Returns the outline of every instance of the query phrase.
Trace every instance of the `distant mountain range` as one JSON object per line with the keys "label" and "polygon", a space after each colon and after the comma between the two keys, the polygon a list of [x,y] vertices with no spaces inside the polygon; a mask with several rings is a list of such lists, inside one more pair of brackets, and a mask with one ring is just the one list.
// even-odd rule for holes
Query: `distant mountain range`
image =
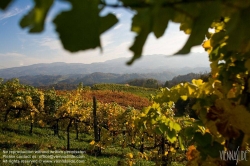
{"label": "distant mountain range", "polygon": [[[171,80],[173,77],[190,73],[196,73],[209,72],[210,70],[207,63],[203,61],[200,54],[195,54],[196,62],[198,60],[198,64],[195,65],[199,67],[192,67],[194,60],[190,58],[181,57],[176,59],[167,58],[163,55],[156,55],[144,56],[142,60],[137,61],[131,66],[126,66],[125,62],[129,60],[129,58],[122,58],[111,60],[104,62],[88,64],[72,63],[65,63],[61,62],[46,64],[36,64],[28,66],[17,67],[4,69],[0,69],[0,78],[8,79],[13,78],[19,78],[21,82],[32,85],[36,86],[40,86],[61,83],[65,83],[76,84],[82,82],[86,85],[91,85],[97,83],[123,83],[130,80],[138,78],[152,78],[164,82],[167,80]],[[178,60],[179,61],[184,59],[186,66],[179,66]],[[199,58],[201,59],[199,64]]]}
{"label": "distant mountain range", "polygon": [[45,86],[55,84],[78,84],[81,82],[85,85],[91,85],[99,83],[122,83],[122,84],[126,83],[131,80],[136,79],[145,79],[152,78],[157,80],[161,83],[162,83],[170,78],[174,77],[171,73],[163,72],[164,73],[140,74],[135,73],[133,74],[123,74],[107,73],[95,72],[95,73],[84,75],[79,74],[65,75],[55,75],[57,76],[49,75],[42,75],[28,76],[24,76],[18,77],[21,83],[27,84],[35,86]]}

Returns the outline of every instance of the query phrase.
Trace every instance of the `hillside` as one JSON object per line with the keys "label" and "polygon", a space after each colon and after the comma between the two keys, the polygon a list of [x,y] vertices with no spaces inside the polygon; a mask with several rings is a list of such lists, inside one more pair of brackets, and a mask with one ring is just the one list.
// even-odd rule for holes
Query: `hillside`
{"label": "hillside", "polygon": [[199,78],[202,74],[192,73],[187,73],[189,74],[167,77],[167,73],[145,74],[140,74],[136,73],[132,74],[123,74],[105,73],[97,72],[95,73],[83,75],[78,74],[72,75],[58,75],[54,76],[48,75],[24,76],[18,78],[21,83],[43,88],[44,89],[51,87],[51,88],[54,87],[56,89],[61,90],[59,89],[70,90],[75,89],[79,83],[83,83],[85,85],[92,86],[95,84],[107,83],[112,84],[126,84],[145,87],[149,87],[146,84],[148,80],[152,80],[157,81],[158,79],[158,82],[154,83],[158,85],[153,88],[157,88],[163,85],[168,81],[172,85],[185,81],[189,82],[193,79]]}
{"label": "hillside", "polygon": [[137,73],[150,75],[151,76],[146,78],[153,78],[159,80],[167,80],[171,79],[175,76],[185,74],[192,72],[196,72],[197,73],[207,71],[209,70],[209,65],[200,63],[196,65],[193,61],[194,56],[196,59],[204,58],[204,54],[193,54],[185,57],[185,64],[180,64],[180,57],[168,58],[164,55],[149,55],[144,57],[131,66],[124,65],[129,58],[120,58],[103,62],[89,64],[73,63],[65,63],[61,62],[46,64],[36,64],[28,66],[14,67],[12,68],[0,69],[0,78],[4,78],[7,79],[17,77],[27,76],[48,75],[55,75],[53,76],[62,75],[78,75],[85,76],[83,75],[99,72],[105,73],[126,74],[130,74]]}

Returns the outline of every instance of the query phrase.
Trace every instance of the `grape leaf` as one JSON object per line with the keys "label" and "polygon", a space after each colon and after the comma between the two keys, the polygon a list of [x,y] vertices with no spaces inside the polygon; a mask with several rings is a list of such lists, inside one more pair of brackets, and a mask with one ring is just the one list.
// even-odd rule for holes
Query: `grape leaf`
{"label": "grape leaf", "polygon": [[156,6],[153,11],[153,31],[155,35],[156,39],[157,38],[161,37],[164,33],[168,25],[168,21],[172,18],[173,13],[173,9],[172,9],[169,7],[167,7],[163,8],[159,6]]}
{"label": "grape leaf", "polygon": [[183,143],[183,139],[181,135],[178,137],[179,143],[179,147],[180,145],[181,150],[185,150],[184,144]]}
{"label": "grape leaf", "polygon": [[23,28],[27,28],[26,27],[30,29],[29,32],[33,33],[35,32],[39,32],[43,31],[44,27],[44,22],[46,18],[46,16],[53,3],[54,0],[48,0],[44,1],[38,0],[33,0],[35,1],[35,5],[33,9],[25,16],[23,18],[20,22],[20,26]]}
{"label": "grape leaf", "polygon": [[101,18],[99,15],[100,11],[98,7],[99,0],[84,1],[72,0],[68,0],[72,5],[72,10],[63,12],[57,16],[54,20],[56,27],[56,31],[59,33],[61,41],[65,49],[66,49],[72,52],[89,49],[93,49],[97,47],[101,47],[100,38],[100,34],[104,32],[118,22],[117,18],[113,14],[109,14]]}
{"label": "grape leaf", "polygon": [[200,9],[202,11],[193,21],[192,31],[186,43],[182,49],[176,53],[175,54],[175,55],[180,54],[188,54],[193,46],[200,45],[201,45],[204,39],[205,39],[205,35],[207,31],[213,20],[219,16],[220,6],[218,3],[219,2],[214,2],[204,6],[202,7],[204,8]]}
{"label": "grape leaf", "polygon": [[115,25],[118,21],[118,20],[115,15],[109,13],[109,14],[103,17],[101,17],[100,22],[100,28],[99,30],[100,34],[101,34],[107,30],[108,29]]}
{"label": "grape leaf", "polygon": [[199,146],[204,147],[211,144],[212,138],[212,137],[209,133],[205,133],[204,135],[199,132],[196,132],[194,136],[194,139]]}
{"label": "grape leaf", "polygon": [[176,135],[176,131],[174,130],[170,131],[172,130],[168,130],[166,134],[167,134],[167,140],[171,142],[172,143],[174,143],[177,139]]}
{"label": "grape leaf", "polygon": [[142,10],[138,10],[138,12],[133,18],[132,29],[131,29],[132,31],[137,32],[138,35],[137,35],[133,44],[130,48],[130,50],[134,52],[134,55],[132,59],[126,64],[131,65],[134,61],[135,60],[141,57],[142,53],[142,50],[148,36],[152,29],[152,24],[151,11],[148,9],[144,9]]}
{"label": "grape leaf", "polygon": [[5,9],[6,9],[8,5],[13,1],[11,0],[1,0],[0,3],[0,8],[4,10]]}
{"label": "grape leaf", "polygon": [[181,126],[177,123],[173,121],[170,121],[169,124],[169,128],[171,132],[173,128],[175,130],[177,131],[180,131],[181,130]]}

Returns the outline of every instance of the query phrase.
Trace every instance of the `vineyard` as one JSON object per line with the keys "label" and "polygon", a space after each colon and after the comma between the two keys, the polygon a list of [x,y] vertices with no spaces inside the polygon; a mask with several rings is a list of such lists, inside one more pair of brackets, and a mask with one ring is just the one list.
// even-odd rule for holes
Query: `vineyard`
{"label": "vineyard", "polygon": [[114,92],[116,91],[121,92],[121,91],[125,92],[129,92],[140,96],[149,98],[152,95],[158,94],[156,93],[159,92],[157,89],[149,88],[145,88],[141,87],[133,86],[118,84],[96,84],[94,85],[93,85],[92,89],[95,90],[110,90]]}
{"label": "vineyard", "polygon": [[[68,91],[40,90],[31,86],[20,84],[18,79],[14,79],[6,82],[2,82],[0,88],[1,128],[3,135],[0,143],[3,150],[33,149],[38,150],[84,150],[89,158],[89,163],[94,165],[93,160],[100,163],[101,165],[107,162],[111,165],[148,165],[152,164],[161,165],[188,165],[197,162],[197,156],[207,157],[205,164],[213,162],[217,163],[226,164],[226,162],[218,159],[219,152],[223,150],[223,139],[213,137],[209,134],[216,134],[216,129],[210,130],[204,126],[201,120],[192,118],[186,113],[185,116],[174,116],[182,107],[189,110],[195,110],[200,107],[200,102],[205,102],[194,97],[201,96],[208,92],[208,84],[200,80],[193,80],[192,83],[182,83],[174,86],[170,89],[164,88],[156,95],[151,95],[150,99],[120,90],[93,90],[86,88],[80,84],[76,90]],[[106,156],[116,156],[112,164],[107,161],[98,160]],[[37,137],[45,137],[44,142],[36,141]],[[202,146],[201,153],[197,151],[195,146]],[[188,101],[188,102],[180,104],[179,100]],[[119,153],[112,151],[112,149],[119,149]],[[213,118],[216,116],[209,113],[209,117]],[[206,123],[213,125],[212,121]],[[208,147],[209,150],[202,151]],[[219,91],[214,92],[220,95]],[[193,143],[194,139],[197,143]],[[212,150],[210,142],[212,142]]]}
{"label": "vineyard", "polygon": [[[194,123],[195,120],[187,117],[174,118],[173,103],[162,106],[148,99],[127,92],[104,90],[95,90],[85,89],[80,86],[76,90],[70,91],[40,90],[33,87],[21,84],[16,78],[1,84],[1,129],[5,134],[1,136],[1,147],[5,150],[21,149],[52,150],[69,150],[78,149],[85,150],[89,156],[94,156],[101,157],[106,155],[117,156],[109,152],[112,148],[119,149],[122,153],[115,161],[124,165],[130,165],[142,162],[146,164],[167,164],[179,162],[182,166],[187,161],[185,154],[189,142],[186,132],[192,133],[188,126],[193,123],[196,127],[199,125]],[[43,143],[35,141],[38,136],[47,138]],[[169,134],[163,133],[162,130],[169,128]],[[147,119],[148,115],[156,119]],[[15,136],[9,139],[10,135]],[[181,136],[176,136],[178,132]],[[28,138],[25,141],[24,137]]]}
{"label": "vineyard", "polygon": [[[186,116],[175,116],[177,109],[180,109],[182,104],[178,104],[180,99],[184,101],[198,94],[203,96],[202,87],[209,86],[201,80],[195,80],[191,83],[182,83],[175,86],[170,89],[164,87],[158,95],[152,95],[150,99],[135,95],[129,92],[110,90],[93,90],[86,88],[80,84],[76,90],[68,91],[40,90],[28,85],[20,84],[18,79],[14,79],[6,82],[2,82],[0,87],[1,121],[1,128],[2,132],[0,145],[3,150],[62,150],[80,150],[85,151],[89,164],[112,165],[183,165],[192,164],[196,159],[197,155],[208,155],[215,158],[219,156],[219,151],[223,150],[221,143],[222,139],[216,139],[211,137],[210,133],[215,131],[206,129],[201,120],[190,118],[187,113]],[[208,148],[212,145],[207,143],[213,141],[213,148],[203,154],[199,154],[195,147],[198,145],[192,141],[195,140],[203,147]],[[199,106],[199,102],[190,100],[188,106],[184,104],[185,109],[195,109]],[[223,164],[224,161],[208,157],[206,164],[213,162],[218,162]],[[114,157],[114,160],[102,160],[106,157]],[[39,136],[43,140],[39,142]]]}

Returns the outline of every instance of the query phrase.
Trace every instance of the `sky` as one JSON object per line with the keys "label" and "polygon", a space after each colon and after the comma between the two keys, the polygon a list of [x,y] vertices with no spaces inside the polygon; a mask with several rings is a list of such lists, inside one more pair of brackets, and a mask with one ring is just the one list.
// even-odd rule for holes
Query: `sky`
{"label": "sky", "polygon": [[[134,38],[136,34],[130,31],[131,21],[133,14],[133,12],[127,9],[117,9],[105,8],[102,14],[105,14],[110,12],[115,14],[119,20],[119,22],[109,30],[102,34],[101,39],[103,50],[102,54],[99,48],[86,51],[82,51],[75,53],[71,53],[63,49],[57,33],[55,31],[55,27],[53,23],[53,18],[63,10],[69,10],[71,6],[63,1],[55,1],[55,2],[46,19],[45,25],[45,29],[42,33],[34,34],[30,34],[27,29],[22,29],[19,25],[21,18],[29,12],[34,4],[32,0],[16,0],[4,11],[0,11],[0,69],[13,67],[24,66],[40,63],[64,62],[69,63],[83,63],[87,64],[95,62],[102,62],[113,59],[124,57],[132,57],[133,53],[128,49],[133,43]],[[188,37],[185,33],[179,30],[179,25],[174,23],[170,23],[163,37],[156,39],[154,35],[150,34],[144,47],[143,52],[143,56],[156,54],[171,55],[180,50],[185,43]],[[196,46],[190,51],[195,53],[199,52],[204,59],[204,61],[208,61],[208,57],[201,46]],[[188,57],[191,58],[195,61],[197,58],[190,56]],[[108,0],[112,3],[116,0]],[[185,62],[181,62],[185,67]],[[209,64],[207,63],[207,68]]]}

